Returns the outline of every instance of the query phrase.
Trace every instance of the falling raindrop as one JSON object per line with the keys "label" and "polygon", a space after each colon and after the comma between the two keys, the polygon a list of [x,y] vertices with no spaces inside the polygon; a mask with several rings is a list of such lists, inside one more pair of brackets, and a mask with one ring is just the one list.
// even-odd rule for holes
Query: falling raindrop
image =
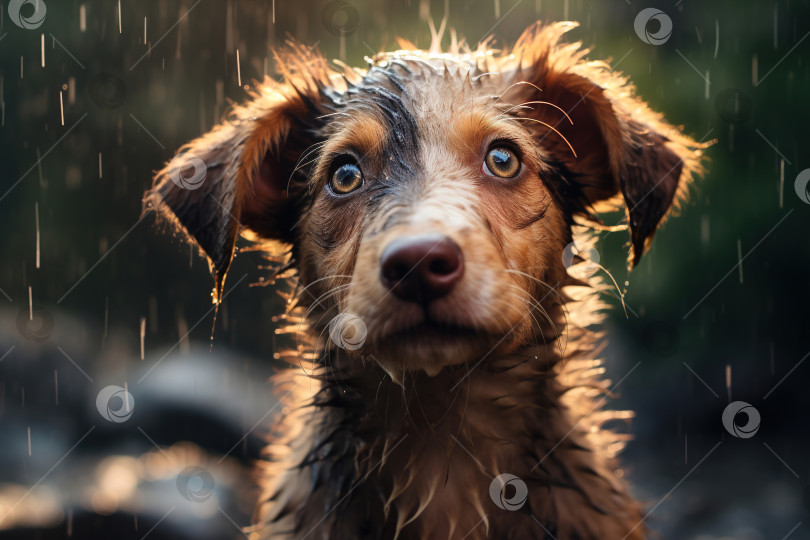
{"label": "falling raindrop", "polygon": [[146,317],[141,317],[140,320],[140,360],[144,360],[145,339],[146,321]]}
{"label": "falling raindrop", "polygon": [[45,33],[41,34],[41,67],[45,68],[45,47],[44,34]]}
{"label": "falling raindrop", "polygon": [[240,58],[239,51],[237,48],[236,53],[237,74],[238,82],[238,86],[240,87],[242,86],[241,81],[241,73]]}
{"label": "falling raindrop", "polygon": [[782,209],[783,207],[784,183],[785,163],[782,158],[780,161],[780,173],[779,196],[779,208]]}
{"label": "falling raindrop", "polygon": [[86,30],[86,6],[87,5],[83,4],[80,6],[79,13],[79,27],[81,32],[85,32]]}
{"label": "falling raindrop", "polygon": [[35,218],[36,240],[36,247],[35,268],[38,269],[40,268],[40,228],[39,219],[38,202],[35,202]]}
{"label": "falling raindrop", "polygon": [[751,73],[753,86],[758,86],[758,57],[756,54],[752,56],[752,71]]}
{"label": "falling raindrop", "polygon": [[725,373],[725,380],[727,392],[727,397],[729,402],[731,402],[731,365],[727,363]]}
{"label": "falling raindrop", "polygon": [[28,455],[30,458],[32,454],[31,443],[31,431],[30,426],[27,426],[27,433],[28,451]]}
{"label": "falling raindrop", "polygon": [[123,33],[122,32],[122,19],[121,8],[121,4],[120,0],[118,0],[118,22],[119,34]]}

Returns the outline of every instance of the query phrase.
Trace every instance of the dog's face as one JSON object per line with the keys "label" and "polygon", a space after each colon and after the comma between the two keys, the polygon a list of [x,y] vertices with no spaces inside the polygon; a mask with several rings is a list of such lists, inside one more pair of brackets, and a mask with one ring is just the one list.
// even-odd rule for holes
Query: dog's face
{"label": "dog's face", "polygon": [[393,72],[403,90],[395,93],[392,83],[372,75],[364,84],[384,94],[358,92],[326,128],[328,132],[310,177],[312,203],[299,232],[300,251],[310,255],[301,267],[305,284],[335,275],[313,286],[318,296],[343,285],[335,298],[339,311],[357,315],[368,330],[361,353],[372,354],[393,375],[404,369],[423,369],[432,375],[446,365],[470,361],[500,342],[501,348],[524,340],[533,325],[531,299],[540,298],[550,279],[556,279],[567,227],[560,207],[543,181],[552,175],[548,157],[532,132],[495,102],[504,89],[488,81],[465,86],[466,75],[476,75],[468,64],[455,63],[453,75],[445,77],[443,64],[413,61],[409,78]]}
{"label": "dog's face", "polygon": [[406,370],[423,370],[432,375],[449,365],[473,361],[494,350],[509,351],[536,337],[547,306],[559,301],[559,287],[566,277],[562,256],[575,215],[592,217],[592,208],[623,196],[628,211],[635,263],[691,174],[699,167],[696,147],[633,97],[625,82],[604,69],[583,63],[575,51],[556,45],[563,26],[530,29],[517,43],[522,55],[444,55],[402,52],[378,57],[368,71],[350,70],[341,84],[318,59],[295,50],[287,85],[273,84],[214,131],[184,148],[205,163],[208,172],[199,190],[182,189],[187,160],[177,158],[161,172],[149,200],[167,210],[204,249],[219,277],[227,270],[239,226],[292,245],[303,288],[302,302],[311,308],[316,329],[324,329],[335,315],[349,313],[360,318],[368,332],[361,348],[352,353],[373,358],[398,380]]}

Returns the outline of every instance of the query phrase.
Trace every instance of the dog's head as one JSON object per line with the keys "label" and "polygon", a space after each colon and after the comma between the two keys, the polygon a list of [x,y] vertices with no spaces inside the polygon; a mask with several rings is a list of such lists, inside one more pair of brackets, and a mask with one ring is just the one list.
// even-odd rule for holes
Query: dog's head
{"label": "dog's head", "polygon": [[637,264],[659,224],[685,192],[687,181],[701,167],[699,146],[666,123],[633,94],[633,88],[604,64],[587,62],[578,46],[557,43],[570,24],[530,27],[510,53],[442,54],[411,50],[376,56],[365,70],[332,71],[321,58],[298,47],[281,60],[286,82],[267,82],[248,104],[236,108],[225,122],[185,147],[159,174],[145,201],[178,223],[209,257],[220,289],[241,228],[290,245],[304,291],[301,301],[314,308],[316,327],[324,329],[336,314],[357,316],[368,333],[356,354],[373,355],[394,377],[411,368],[434,374],[444,366],[470,361],[491,349],[509,350],[532,338],[542,307],[558,301],[556,288],[567,279],[562,257],[576,216],[595,220],[595,212],[609,205],[625,204],[631,240],[631,264]]}

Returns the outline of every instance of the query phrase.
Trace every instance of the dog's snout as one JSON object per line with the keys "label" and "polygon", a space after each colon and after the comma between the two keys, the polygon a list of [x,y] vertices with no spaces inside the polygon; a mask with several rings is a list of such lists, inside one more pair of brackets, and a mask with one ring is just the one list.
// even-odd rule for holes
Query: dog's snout
{"label": "dog's snout", "polygon": [[425,234],[398,238],[389,243],[383,252],[380,261],[380,273],[383,284],[402,300],[426,304],[449,293],[460,280],[464,270],[463,254],[459,246],[448,237],[437,234]]}

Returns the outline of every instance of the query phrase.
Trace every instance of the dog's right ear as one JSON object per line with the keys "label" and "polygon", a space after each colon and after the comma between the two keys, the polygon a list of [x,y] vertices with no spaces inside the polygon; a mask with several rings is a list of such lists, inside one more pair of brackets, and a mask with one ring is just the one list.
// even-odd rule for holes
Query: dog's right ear
{"label": "dog's right ear", "polygon": [[144,195],[144,211],[155,210],[170,221],[205,253],[216,282],[215,301],[219,298],[227,271],[232,260],[236,239],[242,226],[264,238],[292,242],[295,222],[306,191],[304,183],[296,180],[294,172],[302,155],[316,142],[318,118],[324,113],[324,87],[311,73],[307,80],[282,84],[266,81],[267,86],[246,105],[237,107],[224,122],[208,133],[184,145],[170,162],[155,175],[153,188]]}

